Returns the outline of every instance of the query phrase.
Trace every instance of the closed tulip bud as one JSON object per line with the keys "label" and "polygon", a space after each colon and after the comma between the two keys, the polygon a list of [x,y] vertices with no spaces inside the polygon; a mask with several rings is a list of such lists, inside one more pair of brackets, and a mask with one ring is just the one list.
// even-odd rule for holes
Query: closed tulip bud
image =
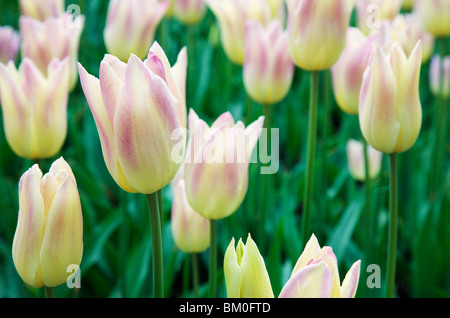
{"label": "closed tulip bud", "polygon": [[[355,140],[349,140],[346,145],[346,150],[348,166],[351,175],[355,180],[360,181],[366,181],[364,153],[363,143],[359,142]],[[376,178],[379,174],[381,169],[382,153],[374,149],[368,144],[368,158],[369,174],[369,178],[372,179]]]}
{"label": "closed tulip bud", "polygon": [[79,63],[80,80],[95,121],[99,134],[105,163],[112,177],[121,188],[129,192],[151,194],[163,188],[172,180],[179,168],[182,160],[172,160],[172,150],[180,145],[184,154],[184,141],[186,137],[183,130],[180,134],[182,141],[171,135],[186,128],[185,88],[187,60],[186,49],[181,50],[176,64],[171,68],[163,49],[155,42],[150,51],[147,59],[143,62],[132,53],[127,65],[116,57],[107,54],[101,62],[99,79],[91,75]]}
{"label": "closed tulip bud", "polygon": [[295,64],[299,67],[308,70],[320,70],[329,69],[338,59],[346,44],[346,36],[350,18],[353,7],[353,1],[345,0],[337,0],[333,1],[325,0],[288,0],[288,16],[289,48],[290,54]]}
{"label": "closed tulip bud", "polygon": [[370,65],[364,74],[360,97],[359,120],[362,133],[369,144],[374,148],[387,154],[404,152],[413,146],[417,139],[421,128],[422,114],[418,88],[421,64],[421,43],[419,42],[408,58],[397,43],[393,44],[388,57],[384,54],[380,47],[376,46]]}
{"label": "closed tulip bud", "polygon": [[356,0],[357,26],[367,35],[379,28],[383,20],[393,20],[395,16],[399,13],[401,8],[402,0]]}
{"label": "closed tulip bud", "polygon": [[281,298],[351,298],[355,297],[358,285],[360,273],[360,260],[356,261],[350,268],[341,284],[340,281],[336,256],[333,252],[331,247],[326,246],[321,248],[314,233],[306,245],[293,270],[290,278],[283,288],[279,296]]}
{"label": "closed tulip bud", "polygon": [[228,298],[274,298],[269,276],[266,269],[264,260],[259,251],[257,246],[249,234],[245,245],[240,238],[236,249],[234,237],[231,241],[225,253],[224,260],[224,271],[227,294]]}
{"label": "closed tulip bud", "polygon": [[24,158],[35,159],[49,158],[56,154],[61,148],[65,140],[67,129],[67,108],[70,70],[68,58],[61,61],[54,59],[48,66],[47,75],[43,75],[31,59],[25,58],[17,70],[12,60],[6,66],[0,63],[0,93],[5,133],[9,145],[16,154]]}
{"label": "closed tulip bud", "polygon": [[415,0],[414,5],[414,9],[420,20],[424,29],[428,32],[437,37],[444,37],[450,35],[450,1],[446,0],[435,0],[431,1],[427,0]]}
{"label": "closed tulip bud", "polygon": [[37,20],[43,21],[49,17],[57,17],[62,14],[65,10],[64,9],[64,0],[19,0],[21,15],[30,17]]}
{"label": "closed tulip bud", "polygon": [[245,60],[243,70],[244,85],[250,97],[261,104],[272,104],[281,101],[287,94],[291,86],[294,73],[294,65],[288,53],[288,43],[287,32],[283,32],[281,22],[276,19],[265,28],[258,22],[250,19],[247,24]]}
{"label": "closed tulip bud", "polygon": [[27,57],[33,60],[42,73],[46,74],[48,65],[53,58],[57,58],[61,60],[70,56],[70,91],[74,88],[78,80],[77,66],[79,43],[85,20],[84,16],[80,15],[73,19],[72,15],[67,13],[56,17],[50,17],[43,22],[28,17],[22,16],[19,21],[20,29],[22,36],[22,57]]}
{"label": "closed tulip bud", "polygon": [[169,4],[169,1],[161,2],[157,0],[113,0],[109,2],[106,25],[104,32],[104,39],[108,53],[112,54],[124,62],[128,61],[131,53],[142,59],[144,59],[148,53],[150,47],[154,41],[155,33],[157,27],[164,16]]}
{"label": "closed tulip bud", "polygon": [[180,250],[186,253],[199,253],[205,251],[210,246],[210,224],[209,220],[203,217],[193,210],[188,201],[186,196],[185,181],[181,178],[173,188],[174,193],[171,216],[171,224],[173,237],[176,245]]}
{"label": "closed tulip bud", "polygon": [[206,12],[206,8],[204,0],[179,0],[174,3],[174,14],[177,19],[182,23],[187,25],[191,25],[199,23],[204,17]]}
{"label": "closed tulip bud", "polygon": [[49,172],[42,177],[42,173],[37,164],[22,175],[19,184],[19,210],[17,226],[13,242],[12,253],[14,264],[18,273],[26,284],[39,288],[43,286],[54,287],[65,283],[72,272],[67,270],[70,265],[80,266],[83,250],[83,223],[81,206],[75,178],[70,167],[61,157],[53,163]]}
{"label": "closed tulip bud", "polygon": [[445,56],[442,60],[439,55],[434,55],[431,61],[429,73],[430,85],[430,89],[434,96],[439,97],[441,96],[447,100],[450,96],[450,56]]}
{"label": "closed tulip bud", "polygon": [[12,27],[6,26],[0,28],[0,62],[5,64],[11,60],[16,60],[20,45],[20,37],[19,33],[15,31]]}
{"label": "closed tulip bud", "polygon": [[221,115],[210,128],[191,108],[189,116],[189,132],[190,138],[188,143],[184,168],[185,172],[186,190],[188,199],[193,209],[206,218],[216,220],[224,218],[235,212],[244,199],[248,185],[248,172],[251,154],[258,140],[263,126],[264,118],[260,118],[246,128],[242,122],[235,123],[232,115],[228,112]]}

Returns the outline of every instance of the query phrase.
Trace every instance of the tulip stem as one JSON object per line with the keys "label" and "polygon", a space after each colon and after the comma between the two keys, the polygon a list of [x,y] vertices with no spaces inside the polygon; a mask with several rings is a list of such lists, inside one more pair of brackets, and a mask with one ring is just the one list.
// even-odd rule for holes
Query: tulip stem
{"label": "tulip stem", "polygon": [[54,298],[54,288],[52,287],[47,287],[46,285],[45,290],[45,294],[46,298]]}
{"label": "tulip stem", "polygon": [[159,208],[158,198],[159,194],[156,192],[148,195],[147,194],[147,198],[149,207],[151,228],[152,244],[153,267],[154,285],[154,298],[163,298],[164,291],[163,278],[163,258],[162,239],[161,220]]}
{"label": "tulip stem", "polygon": [[217,220],[210,219],[210,260],[209,277],[210,293],[210,297],[215,299],[216,295],[216,282],[217,260]]}
{"label": "tulip stem", "polygon": [[199,283],[198,270],[199,272],[198,265],[198,260],[197,253],[193,253],[191,254],[192,260],[192,265],[193,281],[193,285],[195,299],[199,297]]}
{"label": "tulip stem", "polygon": [[306,244],[309,234],[310,210],[311,210],[314,173],[314,164],[317,135],[317,119],[318,97],[319,73],[318,71],[310,71],[310,93],[309,116],[308,141],[307,144],[307,156],[304,191],[303,222],[303,240],[302,245]]}
{"label": "tulip stem", "polygon": [[390,210],[389,219],[388,251],[387,268],[387,285],[386,294],[387,298],[393,298],[395,293],[395,279],[397,248],[398,214],[398,195],[397,172],[397,155],[394,153],[389,155],[390,179],[390,189],[389,210]]}

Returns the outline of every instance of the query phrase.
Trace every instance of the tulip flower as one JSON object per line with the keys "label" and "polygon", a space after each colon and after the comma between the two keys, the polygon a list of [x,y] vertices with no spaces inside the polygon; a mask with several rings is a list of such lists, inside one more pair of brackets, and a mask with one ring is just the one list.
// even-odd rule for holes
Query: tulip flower
{"label": "tulip flower", "polygon": [[0,27],[0,62],[5,64],[11,60],[16,60],[20,45],[20,37],[19,33],[15,31],[12,27],[8,26],[3,26],[5,27]]}
{"label": "tulip flower", "polygon": [[429,77],[430,87],[431,91],[435,97],[442,97],[447,100],[450,96],[450,56],[445,56],[442,60],[439,55],[435,54],[431,60]]}
{"label": "tulip flower", "polygon": [[9,145],[18,156],[31,159],[39,159],[52,157],[60,150],[65,140],[67,129],[67,108],[70,70],[68,57],[62,61],[55,59],[51,61],[48,67],[47,75],[43,75],[31,59],[25,58],[17,70],[12,60],[6,66],[0,63],[0,93],[5,133]]}
{"label": "tulip flower", "polygon": [[171,68],[166,56],[161,47],[155,42],[150,51],[147,59],[143,62],[133,53],[126,64],[108,53],[101,62],[99,80],[91,75],[79,63],[80,80],[98,129],[104,158],[109,171],[116,183],[127,192],[150,194],[165,187],[173,178],[180,167],[181,161],[173,160],[171,152],[178,142],[171,136],[174,131],[186,127],[185,83],[187,62],[186,49],[182,49],[178,57],[177,63]]}
{"label": "tulip flower", "polygon": [[192,25],[197,23],[202,20],[206,13],[206,8],[205,4],[203,0],[177,0],[173,5],[174,15],[180,22],[186,25]]}
{"label": "tulip flower", "polygon": [[80,265],[83,251],[83,222],[81,206],[75,178],[70,167],[64,159],[60,158],[53,163],[48,173],[43,175],[37,164],[33,166],[21,176],[19,184],[19,210],[17,226],[13,242],[12,253],[14,264],[18,273],[26,284],[36,287],[55,287],[66,282],[71,271],[68,272],[68,265]]}
{"label": "tulip flower", "polygon": [[43,22],[24,16],[21,17],[19,23],[22,36],[22,57],[27,57],[33,60],[42,73],[46,74],[48,65],[53,58],[57,58],[61,60],[70,56],[70,90],[72,90],[76,84],[78,79],[77,67],[79,43],[82,31],[84,27],[84,16],[80,15],[73,19],[72,15],[67,13],[56,17],[50,17]]}
{"label": "tulip flower", "polygon": [[[365,172],[364,156],[363,143],[362,143],[352,139],[347,142],[346,147],[346,151],[349,170],[352,177],[356,180],[361,181],[365,181],[366,177]],[[369,175],[370,179],[374,179],[379,175],[381,168],[382,153],[376,150],[369,146],[368,149],[368,159]]]}
{"label": "tulip flower", "polygon": [[283,31],[282,26],[279,20],[273,20],[265,29],[258,21],[252,20],[248,20],[246,26],[246,36],[245,59],[243,70],[244,84],[249,96],[256,101],[262,104],[271,104],[279,102],[287,95],[292,83],[294,72],[294,65],[288,53],[288,43],[287,32]]}
{"label": "tulip flower", "polygon": [[145,58],[154,40],[156,29],[168,8],[169,1],[161,2],[157,0],[113,0],[109,2],[106,25],[104,32],[104,39],[108,53],[112,54],[124,62],[128,61],[131,53],[141,59]]}
{"label": "tulip flower", "polygon": [[421,64],[421,45],[419,41],[408,59],[398,43],[394,43],[387,57],[377,44],[370,64],[364,75],[361,90],[359,112],[359,119],[361,130],[365,138],[372,147],[387,154],[404,152],[413,146],[417,139],[421,128],[422,114],[418,88]]}
{"label": "tulip flower", "polygon": [[424,29],[428,32],[437,37],[445,37],[450,35],[450,1],[446,0],[435,0],[431,1],[427,0],[415,0],[414,5],[414,10],[418,15]]}
{"label": "tulip flower", "polygon": [[240,238],[236,249],[234,237],[231,241],[226,251],[224,258],[224,273],[228,298],[272,298],[274,297],[270,281],[263,258],[260,253],[257,246],[249,234],[245,245]]}
{"label": "tulip flower", "polygon": [[329,69],[337,60],[345,47],[346,41],[346,35],[351,13],[353,8],[353,1],[347,0],[338,0],[334,1],[322,0],[288,0],[288,18],[289,50],[295,65],[306,70],[314,71]]}
{"label": "tulip flower", "polygon": [[235,123],[232,115],[228,112],[221,115],[210,128],[191,108],[189,115],[189,132],[190,138],[188,143],[185,164],[185,175],[187,197],[193,209],[206,218],[216,220],[227,217],[236,211],[244,199],[248,184],[248,169],[252,152],[259,138],[263,126],[264,116],[245,128],[242,122]]}
{"label": "tulip flower", "polygon": [[400,11],[402,3],[402,0],[356,0],[357,26],[367,35],[374,31],[380,27],[383,20],[393,20],[394,18]]}
{"label": "tulip flower", "polygon": [[64,11],[64,0],[20,0],[19,2],[20,6],[20,10],[22,15],[41,21],[43,21],[50,17],[57,17],[61,15]]}
{"label": "tulip flower", "polygon": [[182,251],[186,253],[199,253],[208,249],[210,240],[210,227],[209,220],[203,217],[193,210],[188,201],[186,196],[185,179],[180,179],[174,187],[174,196],[172,206],[171,221],[172,233],[176,246]]}

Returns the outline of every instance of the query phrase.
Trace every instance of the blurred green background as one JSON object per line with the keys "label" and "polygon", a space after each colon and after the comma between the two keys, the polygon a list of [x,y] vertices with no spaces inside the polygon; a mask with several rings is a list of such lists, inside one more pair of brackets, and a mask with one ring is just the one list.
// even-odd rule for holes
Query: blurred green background
{"label": "blurred green background", "polygon": [[[151,240],[147,202],[144,195],[126,193],[117,186],[106,169],[95,124],[79,82],[69,98],[67,139],[60,155],[42,162],[41,168],[45,174],[56,157],[63,156],[73,169],[78,184],[84,217],[84,253],[81,265],[81,288],[72,290],[63,285],[55,289],[55,297],[152,297]],[[233,237],[245,239],[250,232],[265,260],[275,295],[279,294],[303,249],[301,238],[302,206],[308,115],[309,74],[297,68],[293,85],[287,97],[272,109],[272,126],[280,129],[280,168],[277,174],[268,176],[270,197],[263,197],[258,164],[251,165],[248,192],[243,204],[236,213],[218,223],[219,260],[218,297],[226,297],[222,266],[224,252]],[[429,93],[428,63],[423,65],[420,86],[423,114],[423,128],[415,146],[407,152],[399,155],[399,230],[397,276],[397,296],[402,297],[450,297],[450,228],[448,139],[446,143],[445,171],[440,174],[442,181],[438,192],[430,197],[427,181],[431,171],[434,131],[433,124],[438,101]],[[329,72],[322,72],[320,80],[319,130],[314,198],[311,226],[321,245],[331,246],[338,259],[341,282],[353,262],[363,260],[357,297],[383,297],[383,289],[367,289],[366,280],[372,272],[366,273],[367,263],[365,259],[366,235],[364,184],[354,181],[348,172],[345,145],[349,138],[360,139],[358,117],[345,114],[336,106],[331,89]],[[158,29],[156,38],[173,64],[180,49],[188,44],[189,59],[186,103],[210,124],[222,113],[228,110],[238,119],[248,122],[247,108],[251,106],[252,121],[262,114],[262,105],[248,101],[242,80],[242,68],[231,64],[226,57],[220,44],[220,34],[214,15],[209,11],[201,23],[188,28],[174,19],[165,18]],[[44,290],[25,286],[14,267],[11,252],[18,211],[18,180],[34,162],[16,157],[5,140],[2,121],[0,121],[0,297],[43,297]],[[172,192],[168,186],[164,191],[163,229],[165,290],[166,297],[192,297],[191,258],[174,245],[170,225]],[[98,76],[100,62],[106,52],[103,37],[108,0],[66,1],[66,5],[79,4],[86,20],[79,51],[79,60],[89,73]],[[385,278],[389,186],[387,158],[383,159],[382,174],[373,182],[372,207],[376,212],[376,233],[373,243],[374,263],[380,265],[382,286]],[[17,31],[19,15],[18,1],[0,0],[0,25],[12,25]],[[200,276],[200,296],[208,296],[208,251],[199,254]],[[260,227],[261,211],[266,211],[264,226]]]}

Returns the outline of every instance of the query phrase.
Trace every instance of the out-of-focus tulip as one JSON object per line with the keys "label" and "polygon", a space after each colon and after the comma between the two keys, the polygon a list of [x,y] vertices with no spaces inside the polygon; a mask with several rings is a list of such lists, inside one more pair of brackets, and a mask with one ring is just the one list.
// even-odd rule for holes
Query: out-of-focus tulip
{"label": "out-of-focus tulip", "polygon": [[150,47],[154,41],[155,33],[156,29],[163,17],[169,5],[169,1],[161,2],[157,0],[111,0],[108,9],[106,25],[104,32],[104,39],[108,53],[112,54],[125,62],[129,59],[131,53],[143,60],[148,53]]}
{"label": "out-of-focus tulip", "polygon": [[265,25],[271,20],[272,16],[271,10],[267,0],[204,0],[207,5],[215,15],[220,25],[222,45],[227,56],[232,62],[238,65],[244,64],[245,48],[245,25],[247,20],[250,19],[256,20]]}
{"label": "out-of-focus tulip", "polygon": [[248,172],[251,154],[258,141],[263,125],[264,117],[261,117],[246,128],[240,120],[237,124],[229,112],[222,114],[210,128],[191,108],[189,116],[189,133],[190,137],[186,153],[184,178],[185,176],[187,197],[193,209],[206,218],[216,220],[224,218],[235,212],[242,202],[247,191],[248,183]]}
{"label": "out-of-focus tulip", "polygon": [[[366,180],[365,170],[364,149],[363,143],[352,139],[347,142],[346,146],[346,150],[348,166],[351,175],[355,180],[362,181]],[[369,178],[372,179],[376,178],[379,174],[381,169],[382,153],[374,149],[368,144],[368,154]]]}
{"label": "out-of-focus tulip", "polygon": [[334,1],[322,0],[288,0],[288,22],[289,48],[290,54],[295,64],[299,67],[308,70],[320,70],[329,69],[338,59],[346,44],[346,36],[350,18],[354,2],[350,0],[338,0]]}
{"label": "out-of-focus tulip", "polygon": [[57,17],[61,15],[64,11],[64,0],[19,0],[21,15],[30,17],[37,20],[42,21],[50,17]]}
{"label": "out-of-focus tulip", "polygon": [[279,296],[281,298],[353,298],[356,293],[359,281],[361,260],[355,262],[347,273],[341,285],[339,275],[336,256],[333,252],[331,247],[325,246],[321,248],[314,233],[305,247],[294,268],[290,278],[283,288]]}
{"label": "out-of-focus tulip", "polygon": [[414,5],[414,10],[418,16],[421,22],[424,29],[428,32],[432,34],[437,37],[444,37],[450,35],[450,1],[446,0],[435,0],[431,1],[427,0],[415,0]]}
{"label": "out-of-focus tulip", "polygon": [[401,8],[402,0],[356,0],[357,26],[367,35],[379,28],[383,20],[393,20],[395,16],[399,13]]}
{"label": "out-of-focus tulip", "polygon": [[450,56],[445,56],[442,60],[439,55],[436,54],[431,61],[429,73],[430,87],[431,91],[435,97],[443,97],[446,99],[450,97]]}
{"label": "out-of-focus tulip", "polygon": [[414,0],[403,0],[401,6],[402,9],[405,10],[412,10],[414,6]]}
{"label": "out-of-focus tulip", "polygon": [[295,68],[288,51],[288,43],[287,32],[282,30],[282,26],[279,20],[275,20],[265,28],[257,21],[253,20],[247,20],[245,61],[243,68],[244,85],[250,97],[261,104],[272,104],[281,101],[287,94],[291,86]]}
{"label": "out-of-focus tulip", "polygon": [[397,15],[394,19],[392,23],[392,36],[393,40],[399,43],[406,54],[409,56],[417,43],[420,39],[422,43],[422,63],[427,62],[430,58],[434,50],[435,44],[435,39],[433,35],[425,31],[422,27],[418,19],[417,14],[409,14],[405,15]]}
{"label": "out-of-focus tulip", "polygon": [[192,25],[198,23],[202,20],[205,15],[206,11],[206,6],[203,0],[177,0],[174,4],[174,14],[177,20],[184,24],[188,25]]}
{"label": "out-of-focus tulip", "polygon": [[12,60],[6,66],[0,63],[0,92],[6,138],[13,151],[19,156],[30,159],[45,158],[51,157],[59,151],[65,140],[67,128],[67,104],[68,100],[70,71],[68,57],[62,61],[55,59],[51,61],[48,67],[47,75],[43,75],[31,59],[25,58],[17,70]]}
{"label": "out-of-focus tulip", "polygon": [[133,53],[126,64],[114,56],[107,54],[101,62],[99,79],[91,75],[79,63],[80,80],[98,129],[104,158],[108,169],[113,178],[122,189],[129,192],[151,194],[163,188],[173,179],[179,168],[182,160],[172,160],[172,149],[181,145],[183,154],[186,135],[180,135],[183,140],[178,140],[172,134],[186,128],[186,114],[185,93],[187,60],[186,47],[179,53],[177,63],[171,68],[168,60],[162,48],[156,42],[151,48],[147,59],[143,62]]}
{"label": "out-of-focus tulip", "polygon": [[0,27],[0,62],[5,64],[11,60],[16,60],[17,56],[20,46],[20,37],[19,33],[15,31],[12,27],[8,26],[3,26],[5,27]]}
{"label": "out-of-focus tulip", "polygon": [[83,252],[83,222],[81,206],[75,178],[70,167],[62,157],[53,163],[48,173],[43,175],[37,164],[32,167],[22,175],[19,184],[19,208],[18,221],[13,243],[12,253],[14,264],[18,273],[26,284],[36,287],[54,287],[65,283],[72,272],[67,270],[70,265],[80,266]]}
{"label": "out-of-focus tulip", "polygon": [[374,51],[371,63],[364,74],[360,97],[359,118],[360,126],[364,137],[372,147],[387,154],[404,152],[413,146],[417,139],[421,128],[422,118],[422,113],[418,87],[422,59],[421,55],[421,44],[419,41],[408,59],[398,43],[392,45],[389,55],[387,57],[378,45]]}
{"label": "out-of-focus tulip", "polygon": [[203,217],[193,210],[188,201],[186,195],[185,183],[184,179],[180,179],[174,187],[174,194],[171,215],[171,224],[173,237],[176,245],[180,250],[186,253],[199,253],[208,249],[210,242],[210,220]]}
{"label": "out-of-focus tulip", "polygon": [[20,29],[22,36],[22,57],[28,57],[34,61],[42,73],[46,74],[48,65],[53,58],[57,58],[61,60],[70,56],[70,67],[71,71],[70,78],[70,91],[74,88],[78,80],[77,66],[79,45],[80,38],[84,27],[85,18],[82,14],[74,18],[68,13],[55,17],[49,17],[43,22],[28,17],[22,16],[19,21]]}
{"label": "out-of-focus tulip", "polygon": [[234,237],[231,241],[226,251],[224,258],[224,271],[227,293],[228,298],[274,298],[269,276],[265,266],[264,260],[259,251],[257,246],[249,234],[245,245],[240,238],[236,249]]}

